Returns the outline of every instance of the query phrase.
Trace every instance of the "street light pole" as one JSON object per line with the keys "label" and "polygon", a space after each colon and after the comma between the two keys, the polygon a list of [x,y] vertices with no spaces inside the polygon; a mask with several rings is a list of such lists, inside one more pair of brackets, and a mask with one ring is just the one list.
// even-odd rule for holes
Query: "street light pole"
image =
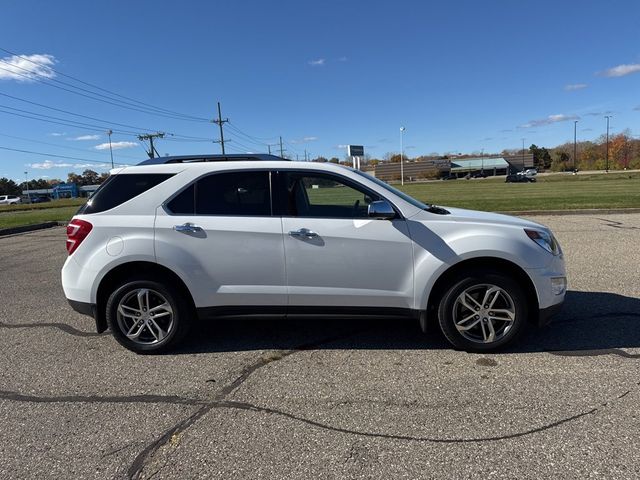
{"label": "street light pole", "polygon": [[577,157],[576,155],[577,147],[576,149],[577,141],[577,133],[576,135],[577,130],[577,126],[578,120],[574,120],[574,145],[573,164],[573,169],[575,174],[576,168],[576,161]]}
{"label": "street light pole", "polygon": [[484,160],[483,156],[484,152],[484,148],[482,148],[481,151],[481,174],[484,174]]}
{"label": "street light pole", "polygon": [[400,159],[401,179],[401,185],[404,185],[404,180],[403,159],[404,155],[403,146],[403,136],[405,129],[404,125],[399,128],[401,133],[400,138],[400,144],[401,148]]}
{"label": "street light pole", "polygon": [[113,154],[112,147],[111,136],[113,132],[110,128],[107,132],[107,134],[109,138],[109,146],[111,158],[111,164],[112,170],[114,167]]}
{"label": "street light pole", "polygon": [[30,204],[31,202],[29,189],[28,176],[27,178],[28,172],[26,171],[24,172],[25,176],[25,182],[27,194],[28,200]]}
{"label": "street light pole", "polygon": [[608,114],[606,117],[605,115],[607,125],[606,132],[606,166],[605,170],[607,174],[609,170],[609,125],[610,117]]}

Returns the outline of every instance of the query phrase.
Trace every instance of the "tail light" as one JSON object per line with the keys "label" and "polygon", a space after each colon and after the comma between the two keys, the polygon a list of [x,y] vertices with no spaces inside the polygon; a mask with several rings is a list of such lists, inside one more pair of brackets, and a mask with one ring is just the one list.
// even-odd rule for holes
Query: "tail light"
{"label": "tail light", "polygon": [[92,229],[92,224],[86,221],[78,219],[72,219],[70,223],[68,224],[66,232],[67,234],[66,247],[69,255],[71,255],[88,235]]}

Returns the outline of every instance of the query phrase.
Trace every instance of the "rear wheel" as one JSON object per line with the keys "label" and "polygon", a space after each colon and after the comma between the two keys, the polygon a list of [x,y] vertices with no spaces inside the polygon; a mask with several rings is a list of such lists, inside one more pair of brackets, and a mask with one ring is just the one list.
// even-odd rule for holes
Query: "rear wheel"
{"label": "rear wheel", "polygon": [[107,322],[117,341],[126,348],[138,353],[159,353],[174,347],[184,338],[188,331],[190,310],[187,303],[175,286],[144,279],[131,279],[124,282],[112,292],[107,302],[106,309]]}
{"label": "rear wheel", "polygon": [[483,352],[494,350],[512,343],[522,333],[526,326],[528,313],[526,297],[522,289],[515,279],[501,273],[475,272],[457,278],[441,298],[438,311],[439,324],[444,335],[455,347],[470,351]]}

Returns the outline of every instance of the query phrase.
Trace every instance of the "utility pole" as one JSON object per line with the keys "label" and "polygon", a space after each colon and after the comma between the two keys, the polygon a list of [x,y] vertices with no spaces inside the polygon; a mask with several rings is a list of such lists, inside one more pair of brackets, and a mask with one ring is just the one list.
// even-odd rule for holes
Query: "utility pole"
{"label": "utility pole", "polygon": [[280,150],[280,157],[283,158],[284,158],[283,153],[284,152],[283,147],[283,143],[281,135],[279,138]]}
{"label": "utility pole", "polygon": [[607,127],[606,132],[606,168],[605,170],[607,174],[609,170],[609,125],[610,117],[608,114],[606,117],[605,115]]}
{"label": "utility pole", "polygon": [[150,134],[138,135],[138,139],[141,141],[149,140],[150,146],[148,153],[149,158],[153,159],[157,154],[158,158],[160,156],[156,149],[154,145],[154,138],[164,138],[165,134],[164,132],[158,132],[154,134]]}
{"label": "utility pole", "polygon": [[305,148],[304,154],[305,162],[307,161],[307,151]]}
{"label": "utility pole", "polygon": [[107,134],[109,138],[109,146],[111,158],[111,164],[112,170],[114,167],[113,154],[112,147],[111,136],[113,132],[110,128],[107,132]]}
{"label": "utility pole", "polygon": [[525,159],[525,138],[522,138],[522,168],[524,171],[525,167],[525,162],[524,157]]}
{"label": "utility pole", "polygon": [[220,138],[219,142],[221,145],[222,154],[225,155],[225,143],[223,133],[223,124],[229,122],[229,118],[223,119],[222,120],[221,113],[221,109],[220,102],[217,102],[218,118],[217,120],[213,120],[213,123],[216,123],[219,127],[220,134]]}
{"label": "utility pole", "polygon": [[574,147],[573,162],[573,166],[574,174],[576,170],[576,166],[577,138],[577,126],[578,120],[574,120]]}
{"label": "utility pole", "polygon": [[483,156],[484,152],[484,148],[482,148],[481,151],[481,174],[485,173],[484,172],[484,158]]}

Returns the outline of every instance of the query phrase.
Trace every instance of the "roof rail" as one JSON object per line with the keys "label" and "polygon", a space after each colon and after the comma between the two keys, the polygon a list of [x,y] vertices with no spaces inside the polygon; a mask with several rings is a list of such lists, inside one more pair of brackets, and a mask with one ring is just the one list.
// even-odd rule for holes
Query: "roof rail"
{"label": "roof rail", "polygon": [[179,163],[215,162],[228,161],[286,161],[288,160],[274,155],[266,154],[230,154],[224,155],[208,154],[206,155],[167,156],[149,159],[139,163],[138,165],[153,165]]}

